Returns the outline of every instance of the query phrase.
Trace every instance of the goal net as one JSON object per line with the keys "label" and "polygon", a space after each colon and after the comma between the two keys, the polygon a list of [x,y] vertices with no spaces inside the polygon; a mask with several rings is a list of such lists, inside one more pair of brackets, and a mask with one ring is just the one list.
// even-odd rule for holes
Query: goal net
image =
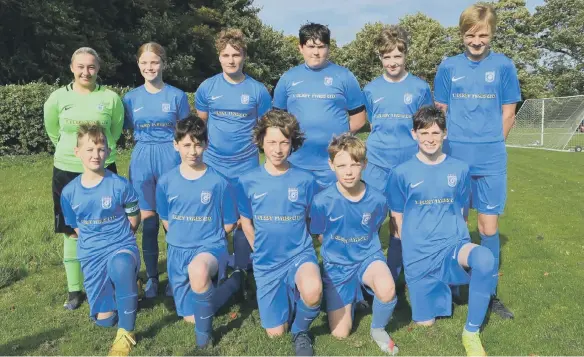
{"label": "goal net", "polygon": [[515,123],[506,141],[507,146],[514,147],[535,148],[564,151],[581,151],[584,146],[584,95],[577,96],[538,99],[529,99],[524,102],[517,114]]}

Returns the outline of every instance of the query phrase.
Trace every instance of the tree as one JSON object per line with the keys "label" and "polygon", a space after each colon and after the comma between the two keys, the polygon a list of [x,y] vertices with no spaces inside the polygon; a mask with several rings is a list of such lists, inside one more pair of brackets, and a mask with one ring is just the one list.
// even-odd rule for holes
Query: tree
{"label": "tree", "polygon": [[580,0],[546,0],[544,6],[538,6],[534,16],[535,28],[534,33],[538,34],[538,47],[544,51],[542,58],[545,66],[544,70],[549,81],[549,85],[553,92],[557,96],[584,94],[584,2]]}

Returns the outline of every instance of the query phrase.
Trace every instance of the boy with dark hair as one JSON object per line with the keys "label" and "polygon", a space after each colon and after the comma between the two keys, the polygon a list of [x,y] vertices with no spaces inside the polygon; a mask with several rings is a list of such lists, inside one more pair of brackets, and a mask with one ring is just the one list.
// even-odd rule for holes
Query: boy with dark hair
{"label": "boy with dark hair", "polygon": [[467,321],[462,334],[462,341],[468,356],[486,356],[478,333],[488,309],[491,290],[495,283],[496,268],[493,255],[489,249],[470,242],[470,235],[462,212],[469,199],[470,178],[468,165],[443,153],[441,148],[446,135],[446,121],[443,113],[433,106],[422,107],[414,116],[412,135],[418,141],[419,151],[413,158],[394,169],[388,189],[391,211],[402,239],[405,276],[410,294],[413,320],[420,325],[429,326],[434,324],[436,317],[452,315],[452,297],[449,285],[470,284]]}
{"label": "boy with dark hair", "polygon": [[224,275],[228,259],[228,253],[226,243],[226,233],[233,229],[237,220],[237,215],[232,188],[224,177],[203,162],[203,153],[207,146],[207,127],[203,120],[195,116],[191,116],[177,123],[174,138],[174,146],[181,156],[181,164],[163,175],[158,182],[156,199],[157,209],[164,227],[168,232],[166,238],[168,245],[168,273],[178,315],[183,317],[187,322],[195,322],[196,346],[202,348],[212,345],[212,322],[215,311],[240,289],[244,273],[238,269],[234,271],[230,278],[218,285],[218,280]]}

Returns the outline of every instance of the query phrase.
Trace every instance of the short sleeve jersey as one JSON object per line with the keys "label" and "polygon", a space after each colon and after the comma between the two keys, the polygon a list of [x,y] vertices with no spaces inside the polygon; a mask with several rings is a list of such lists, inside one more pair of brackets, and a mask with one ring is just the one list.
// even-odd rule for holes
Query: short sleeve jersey
{"label": "short sleeve jersey", "polygon": [[174,139],[174,131],[177,121],[182,120],[188,117],[190,113],[188,98],[185,92],[166,83],[160,92],[154,93],[148,92],[143,85],[130,91],[124,96],[123,101],[125,109],[125,121],[124,126],[128,129],[133,129],[134,139],[139,143],[155,143],[172,142]]}

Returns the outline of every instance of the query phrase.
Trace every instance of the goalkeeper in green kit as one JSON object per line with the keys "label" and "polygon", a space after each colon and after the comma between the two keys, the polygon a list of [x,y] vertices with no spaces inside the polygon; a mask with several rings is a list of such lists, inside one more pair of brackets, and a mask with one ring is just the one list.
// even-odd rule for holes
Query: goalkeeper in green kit
{"label": "goalkeeper in green kit", "polygon": [[[44,104],[44,120],[45,128],[50,139],[55,146],[54,164],[52,179],[52,185],[55,225],[55,232],[64,234],[64,251],[63,258],[67,279],[69,295],[63,307],[69,310],[73,310],[79,307],[83,301],[82,285],[83,281],[80,264],[77,258],[77,236],[74,230],[65,223],[60,203],[61,193],[64,187],[77,176],[83,172],[82,162],[74,155],[74,148],[76,144],[78,127],[86,122],[99,123],[104,129],[111,152],[105,164],[108,170],[117,173],[115,162],[116,156],[116,143],[122,132],[124,117],[124,109],[120,97],[112,91],[96,83],[97,76],[100,66],[100,59],[96,51],[88,47],[82,47],[75,51],[71,60],[70,68],[74,76],[74,82],[53,92]],[[110,204],[105,199],[102,205]]]}

